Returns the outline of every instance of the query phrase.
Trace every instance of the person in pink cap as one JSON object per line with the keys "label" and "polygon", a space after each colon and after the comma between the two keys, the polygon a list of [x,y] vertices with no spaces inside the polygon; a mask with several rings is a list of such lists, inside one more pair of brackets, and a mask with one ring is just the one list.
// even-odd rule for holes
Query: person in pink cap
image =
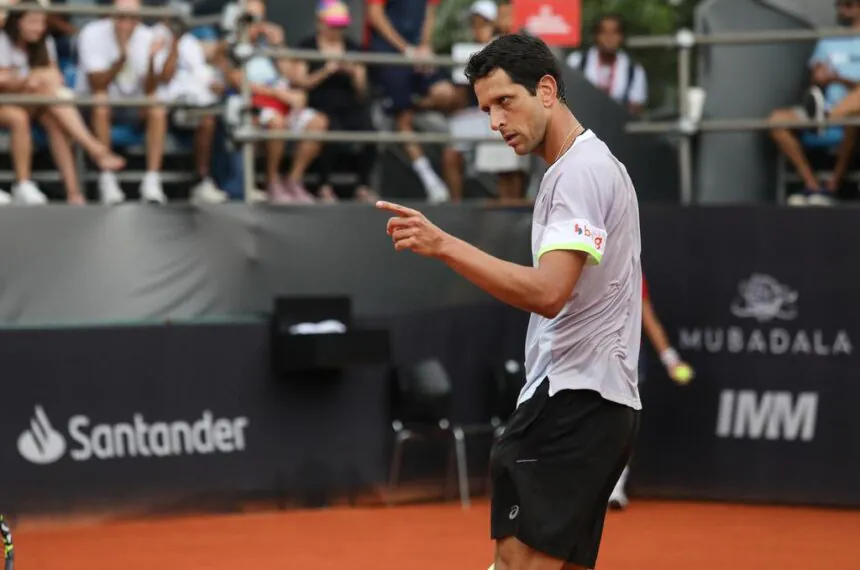
{"label": "person in pink cap", "polygon": [[[324,62],[299,61],[296,65],[294,85],[308,92],[308,105],[329,117],[331,131],[374,131],[369,103],[367,72],[365,65],[332,61]],[[318,4],[316,33],[306,38],[299,44],[299,48],[337,54],[360,51],[360,46],[344,34],[345,30],[351,23],[351,16],[348,8],[341,0],[323,0]],[[376,159],[376,147],[372,144],[364,144],[354,167],[358,182],[355,198],[362,201],[374,200],[375,196],[370,187],[370,178]],[[335,200],[335,193],[328,180],[330,168],[337,145],[330,144],[324,150],[321,158],[322,180],[319,192],[323,199]]]}

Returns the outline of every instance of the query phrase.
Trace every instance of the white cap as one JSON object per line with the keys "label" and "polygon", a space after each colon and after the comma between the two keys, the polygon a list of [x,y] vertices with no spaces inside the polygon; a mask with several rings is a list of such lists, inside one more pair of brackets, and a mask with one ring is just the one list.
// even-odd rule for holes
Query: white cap
{"label": "white cap", "polygon": [[494,22],[497,20],[498,14],[498,5],[492,0],[477,0],[472,5],[470,9],[470,14],[474,15],[478,15],[489,21]]}

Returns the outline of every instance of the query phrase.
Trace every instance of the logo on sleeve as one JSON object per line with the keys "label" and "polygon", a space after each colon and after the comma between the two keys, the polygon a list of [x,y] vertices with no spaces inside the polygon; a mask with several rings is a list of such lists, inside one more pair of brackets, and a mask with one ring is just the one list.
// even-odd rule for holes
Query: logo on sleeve
{"label": "logo on sleeve", "polygon": [[602,248],[605,242],[605,231],[592,227],[586,222],[578,220],[574,222],[574,233],[583,241],[591,243],[597,251],[602,251]]}

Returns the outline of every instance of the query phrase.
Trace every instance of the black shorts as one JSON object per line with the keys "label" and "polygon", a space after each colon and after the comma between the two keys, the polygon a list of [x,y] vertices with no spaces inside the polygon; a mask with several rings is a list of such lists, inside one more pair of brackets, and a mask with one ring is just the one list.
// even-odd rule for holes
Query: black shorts
{"label": "black shorts", "polygon": [[494,445],[491,458],[492,487],[491,510],[491,536],[495,540],[513,536],[528,546],[549,556],[589,568],[595,567],[610,493],[631,456],[640,414],[631,408],[604,400],[595,390],[562,390],[549,398],[549,381],[545,379],[532,397],[517,408],[501,438]]}

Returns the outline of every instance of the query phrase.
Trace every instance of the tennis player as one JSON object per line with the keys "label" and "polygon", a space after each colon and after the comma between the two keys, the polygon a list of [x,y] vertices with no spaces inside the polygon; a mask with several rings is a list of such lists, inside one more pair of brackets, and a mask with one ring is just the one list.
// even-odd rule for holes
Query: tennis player
{"label": "tennis player", "polygon": [[491,537],[496,541],[495,570],[551,570],[595,568],[610,493],[628,460],[638,426],[641,407],[637,384],[637,364],[641,334],[641,295],[640,234],[637,195],[625,168],[593,132],[583,127],[565,104],[565,91],[557,61],[542,40],[524,35],[503,35],[472,56],[465,71],[492,126],[519,155],[536,154],[549,163],[535,202],[532,231],[533,266],[526,267],[498,259],[440,230],[418,211],[383,201],[377,207],[397,214],[386,225],[397,251],[407,250],[443,261],[455,271],[500,300],[532,313],[525,346],[527,379],[504,435],[494,445],[492,457]]}

